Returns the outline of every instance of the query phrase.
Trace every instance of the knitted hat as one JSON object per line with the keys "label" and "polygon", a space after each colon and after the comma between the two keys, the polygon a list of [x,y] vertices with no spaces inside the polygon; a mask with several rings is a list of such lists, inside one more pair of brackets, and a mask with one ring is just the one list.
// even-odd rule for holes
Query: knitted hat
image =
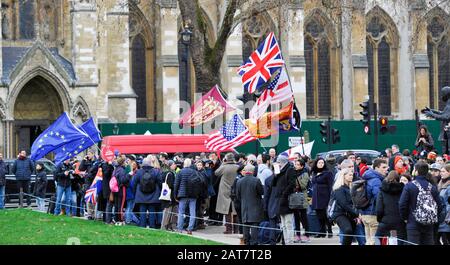
{"label": "knitted hat", "polygon": [[397,163],[397,162],[401,160],[402,162],[403,160],[401,156],[396,156],[394,159],[394,167]]}
{"label": "knitted hat", "polygon": [[276,162],[281,164],[283,166],[289,162],[289,161],[288,157],[287,157],[283,155],[279,155],[277,158]]}

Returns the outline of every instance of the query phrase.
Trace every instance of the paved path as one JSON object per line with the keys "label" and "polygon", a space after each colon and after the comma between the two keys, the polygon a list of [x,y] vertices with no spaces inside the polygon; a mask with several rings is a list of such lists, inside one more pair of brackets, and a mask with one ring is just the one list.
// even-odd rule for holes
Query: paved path
{"label": "paved path", "polygon": [[[223,234],[223,231],[225,231],[225,226],[208,226],[202,230],[198,230],[193,232],[193,236],[204,239],[212,240],[218,242],[230,245],[240,245],[240,239],[241,235],[237,234]],[[339,245],[339,236],[335,236],[339,233],[339,229],[337,226],[333,226],[333,234],[335,235],[331,238],[315,238],[311,237],[311,242],[307,243],[297,243],[294,245]]]}

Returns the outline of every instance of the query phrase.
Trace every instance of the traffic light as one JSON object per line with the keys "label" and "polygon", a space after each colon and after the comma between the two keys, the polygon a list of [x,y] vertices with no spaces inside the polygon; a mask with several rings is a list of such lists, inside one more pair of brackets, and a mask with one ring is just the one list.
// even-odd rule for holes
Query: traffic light
{"label": "traffic light", "polygon": [[328,143],[329,131],[329,123],[327,121],[323,121],[320,125],[321,129],[320,132],[322,136],[322,142],[327,143]]}
{"label": "traffic light", "polygon": [[370,111],[369,107],[370,101],[366,101],[358,105],[363,109],[360,113],[363,117],[364,118],[360,121],[362,122],[364,126],[364,130],[365,134],[370,134],[370,122],[371,118]]}
{"label": "traffic light", "polygon": [[340,142],[340,138],[339,131],[338,129],[332,129],[332,143],[335,144],[339,142]]}
{"label": "traffic light", "polygon": [[386,117],[380,117],[379,121],[380,125],[380,130],[381,134],[385,134],[389,131],[388,122],[388,118]]}

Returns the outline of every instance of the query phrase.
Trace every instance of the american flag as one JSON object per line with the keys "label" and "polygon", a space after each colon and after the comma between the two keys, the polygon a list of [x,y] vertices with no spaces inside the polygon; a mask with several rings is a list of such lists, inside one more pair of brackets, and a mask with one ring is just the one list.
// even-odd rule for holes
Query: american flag
{"label": "american flag", "polygon": [[251,135],[248,129],[237,114],[235,114],[232,119],[227,122],[221,129],[214,133],[209,136],[205,143],[206,148],[211,151],[223,151],[231,149],[257,139]]}
{"label": "american flag", "polygon": [[89,189],[86,192],[84,197],[87,204],[88,203],[96,204],[97,195],[101,192],[102,188],[102,184],[103,178],[102,168],[99,167],[95,178],[94,179]]}
{"label": "american flag", "polygon": [[260,87],[269,80],[273,73],[281,69],[284,63],[279,46],[273,32],[271,32],[266,38],[262,44],[252,53],[247,61],[242,65],[238,69],[238,74],[241,75],[242,81],[244,87],[250,94]]}
{"label": "american flag", "polygon": [[281,71],[269,84],[267,88],[261,95],[256,102],[251,110],[249,115],[250,119],[255,120],[259,119],[266,111],[269,105],[281,103],[293,99],[293,92],[290,85],[287,74],[285,69],[281,69]]}

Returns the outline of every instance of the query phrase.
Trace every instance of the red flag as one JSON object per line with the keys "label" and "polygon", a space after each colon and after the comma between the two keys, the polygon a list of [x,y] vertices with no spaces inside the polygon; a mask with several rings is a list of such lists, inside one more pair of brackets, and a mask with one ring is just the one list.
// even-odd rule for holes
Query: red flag
{"label": "red flag", "polygon": [[213,88],[198,101],[195,104],[190,110],[184,113],[179,122],[181,124],[189,124],[193,127],[214,119],[216,117],[230,111],[235,110],[235,108],[228,103],[224,98],[220,92],[217,84]]}

